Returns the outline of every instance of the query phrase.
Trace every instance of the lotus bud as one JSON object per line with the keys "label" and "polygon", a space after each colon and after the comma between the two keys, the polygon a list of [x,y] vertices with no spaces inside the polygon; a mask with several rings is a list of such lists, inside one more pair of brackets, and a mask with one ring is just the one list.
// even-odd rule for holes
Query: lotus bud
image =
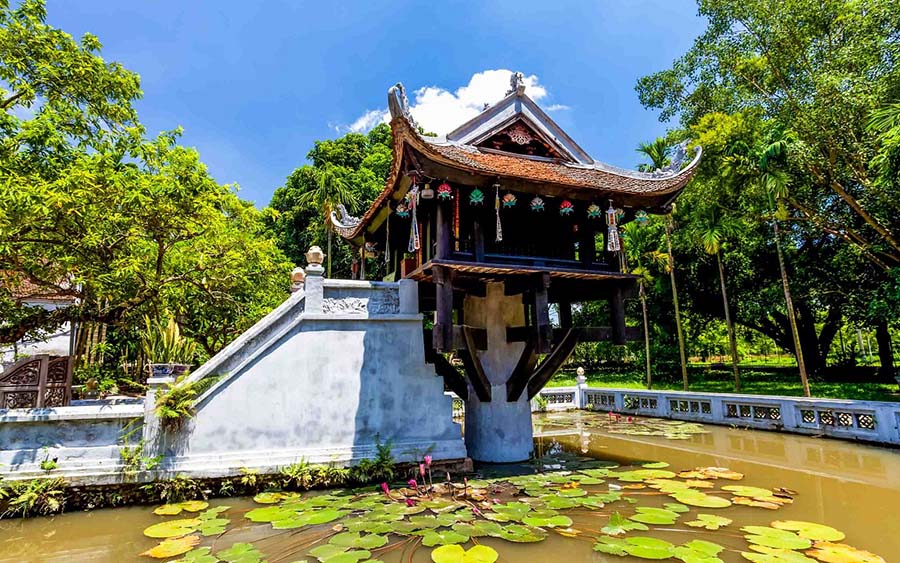
{"label": "lotus bud", "polygon": [[425,465],[423,464],[419,464],[419,471],[420,475],[424,478],[425,474]]}
{"label": "lotus bud", "polygon": [[417,487],[417,483],[416,479],[411,479],[408,481],[408,485],[413,488],[416,489]]}
{"label": "lotus bud", "polygon": [[432,463],[432,456],[430,455],[425,455],[424,458],[425,466],[430,468],[430,467]]}

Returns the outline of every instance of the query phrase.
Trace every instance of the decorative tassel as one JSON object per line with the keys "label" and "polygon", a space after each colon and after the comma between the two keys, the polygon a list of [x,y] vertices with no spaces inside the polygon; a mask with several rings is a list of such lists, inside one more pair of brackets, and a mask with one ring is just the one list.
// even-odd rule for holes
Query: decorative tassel
{"label": "decorative tassel", "polygon": [[410,234],[408,248],[408,252],[412,253],[416,251],[420,248],[420,238],[419,227],[417,219],[418,187],[419,186],[414,184],[409,193],[409,205],[411,213],[411,217]]}
{"label": "decorative tassel", "polygon": [[500,186],[499,182],[494,184],[495,192],[495,203],[496,225],[496,234],[495,241],[500,243],[503,239],[502,230],[502,226],[500,214],[500,203],[499,190]]}
{"label": "decorative tassel", "polygon": [[460,251],[460,243],[459,239],[460,231],[460,223],[459,200],[459,190],[458,186],[455,190],[454,201],[454,215],[453,219],[454,223],[454,229],[455,251],[458,252]]}
{"label": "decorative tassel", "polygon": [[608,226],[607,247],[607,251],[612,252],[617,252],[621,250],[621,246],[617,224],[617,210],[613,207],[612,200],[610,200],[610,205],[606,213],[606,221]]}

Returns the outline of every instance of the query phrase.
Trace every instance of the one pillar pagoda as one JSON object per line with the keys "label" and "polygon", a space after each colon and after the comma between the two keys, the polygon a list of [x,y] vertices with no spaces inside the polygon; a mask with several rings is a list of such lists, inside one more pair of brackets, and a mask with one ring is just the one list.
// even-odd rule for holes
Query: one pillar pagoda
{"label": "one pillar pagoda", "polygon": [[[381,256],[387,267],[386,280],[412,279],[419,283],[420,312],[433,314],[433,325],[424,329],[425,356],[452,391],[466,401],[465,438],[470,457],[480,461],[504,462],[526,460],[532,451],[531,400],[569,357],[579,341],[610,341],[617,345],[641,337],[641,330],[626,327],[623,301],[634,293],[638,277],[624,272],[618,228],[627,221],[645,219],[648,213],[665,213],[693,175],[700,158],[700,149],[688,163],[682,149],[668,168],[648,173],[622,169],[595,161],[526,95],[521,73],[513,73],[508,95],[444,137],[425,136],[412,117],[401,83],[389,89],[393,153],[392,169],[383,191],[361,218],[332,216],[337,232],[367,254]],[[573,326],[572,305],[592,301],[608,302],[610,326],[583,327]],[[558,306],[558,326],[551,324],[550,304]],[[461,360],[462,372],[452,366],[448,353]]]}

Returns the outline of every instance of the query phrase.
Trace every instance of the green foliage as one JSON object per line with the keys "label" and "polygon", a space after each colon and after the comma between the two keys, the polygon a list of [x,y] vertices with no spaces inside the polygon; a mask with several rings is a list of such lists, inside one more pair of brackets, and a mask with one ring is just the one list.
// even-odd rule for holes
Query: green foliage
{"label": "green foliage", "polygon": [[155,499],[159,499],[166,503],[177,503],[200,498],[206,499],[206,493],[203,486],[199,481],[177,474],[174,478],[156,481],[142,486],[140,489],[149,494]]}
{"label": "green foliage", "polygon": [[156,397],[155,416],[159,418],[163,426],[171,430],[176,430],[188,419],[192,417],[195,413],[194,401],[201,393],[200,386],[202,382],[184,382],[185,376],[181,376],[177,382],[167,385],[167,389]]}
{"label": "green foliage", "polygon": [[153,322],[150,317],[144,316],[144,329],[141,335],[141,351],[150,363],[165,364],[191,364],[195,358],[196,350],[196,343],[182,336],[179,327],[174,318],[169,318],[165,325],[160,322]]}
{"label": "green foliage", "polygon": [[[239,200],[233,187],[216,184],[194,150],[177,145],[179,129],[147,141],[132,104],[141,96],[138,75],[101,58],[98,38],[87,34],[80,42],[46,24],[46,10],[42,0],[27,0],[11,8],[5,4],[0,9],[0,160],[0,269],[7,273],[0,291],[0,343],[41,336],[67,322],[102,322],[132,341],[144,314],[156,317],[161,310],[172,310],[185,333],[197,341],[210,356],[272,308],[286,296],[291,265],[265,234],[262,216],[251,204]],[[78,303],[51,311],[18,303],[12,296],[27,282],[44,290],[78,299]],[[134,360],[138,350],[122,345],[112,362],[124,354]]]}
{"label": "green foliage", "polygon": [[55,514],[62,511],[66,503],[65,492],[67,484],[63,478],[46,478],[23,481],[12,481],[0,483],[0,508],[4,508],[0,516],[27,516]]}
{"label": "green foliage", "polygon": [[[279,248],[296,263],[305,263],[305,252],[313,245],[326,246],[330,222],[326,216],[339,204],[345,204],[351,212],[365,210],[381,191],[390,169],[392,155],[390,127],[382,123],[367,134],[351,133],[334,140],[317,141],[307,157],[312,164],[299,167],[288,176],[284,185],[276,190],[265,214],[270,231],[278,242]],[[337,236],[332,245],[331,255],[334,277],[349,277],[351,261],[350,247]],[[366,265],[367,277],[377,278],[384,269],[379,261],[370,260]]]}
{"label": "green foliage", "polygon": [[548,399],[539,394],[535,396],[534,401],[538,412],[546,412],[549,403]]}

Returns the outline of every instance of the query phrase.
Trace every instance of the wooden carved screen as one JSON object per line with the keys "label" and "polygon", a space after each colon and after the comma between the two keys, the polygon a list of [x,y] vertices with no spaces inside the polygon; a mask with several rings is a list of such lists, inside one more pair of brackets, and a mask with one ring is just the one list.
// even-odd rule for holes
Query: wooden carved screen
{"label": "wooden carved screen", "polygon": [[53,357],[47,355],[38,355],[20,360],[0,375],[0,409],[57,407],[69,405],[71,398],[73,356]]}

